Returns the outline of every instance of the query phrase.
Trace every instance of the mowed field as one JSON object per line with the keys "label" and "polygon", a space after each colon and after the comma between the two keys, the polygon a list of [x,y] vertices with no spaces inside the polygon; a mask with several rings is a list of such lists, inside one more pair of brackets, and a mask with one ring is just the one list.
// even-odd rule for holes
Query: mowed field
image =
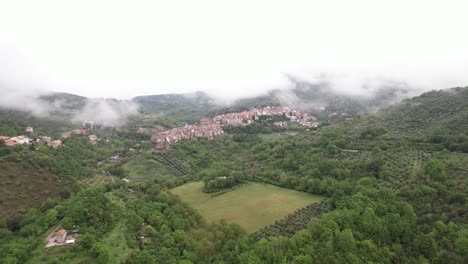
{"label": "mowed field", "polygon": [[229,222],[238,224],[250,233],[254,232],[266,225],[274,223],[275,221],[284,217],[298,209],[315,202],[319,202],[323,197],[266,184],[258,183],[249,183],[221,195],[213,197],[209,194],[202,192],[203,182],[191,182],[173,189],[171,191],[193,207],[209,222],[224,219]]}

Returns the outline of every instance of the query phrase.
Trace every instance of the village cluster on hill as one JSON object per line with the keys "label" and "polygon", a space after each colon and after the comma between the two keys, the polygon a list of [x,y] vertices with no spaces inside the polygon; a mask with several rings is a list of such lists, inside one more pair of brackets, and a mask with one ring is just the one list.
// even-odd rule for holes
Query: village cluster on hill
{"label": "village cluster on hill", "polygon": [[207,122],[206,120],[200,122],[200,124],[192,125],[187,124],[183,127],[176,128],[154,134],[151,138],[151,140],[155,149],[161,149],[166,148],[175,143],[181,140],[188,140],[198,138],[202,138],[213,139],[224,134],[224,132],[219,124],[211,122]]}
{"label": "village cluster on hill", "polygon": [[[25,144],[30,145],[36,142],[44,142],[47,146],[55,148],[61,145],[62,141],[59,139],[55,140],[48,136],[38,136],[37,138],[33,138],[30,136],[20,135],[12,137],[4,136],[0,135],[0,140],[3,141],[5,146],[10,147],[20,144]],[[65,139],[70,137],[73,135],[87,135],[87,129],[75,129],[77,130],[66,131],[61,133],[61,138]],[[90,144],[95,145],[99,139],[96,135],[89,135],[88,138]],[[85,127],[95,128],[95,124],[94,121],[86,121],[85,120],[84,127],[87,122],[89,124]],[[25,128],[25,132],[31,135],[34,131],[33,127],[29,126]]]}
{"label": "village cluster on hill", "polygon": [[[293,122],[296,122],[304,126],[311,127],[316,127],[319,125],[314,116],[311,116],[307,113],[303,113],[299,111],[291,109],[292,108],[281,106],[267,106],[262,108],[254,108],[248,111],[237,113],[229,113],[215,116],[212,120],[222,126],[226,125],[237,126],[241,125],[242,126],[253,124],[258,120],[260,116],[282,116],[288,119]],[[281,126],[285,125],[283,123],[275,122],[275,125]]]}
{"label": "village cluster on hill", "polygon": [[[182,140],[189,140],[199,138],[206,138],[210,140],[216,137],[224,135],[223,126],[246,126],[256,123],[260,116],[282,116],[288,119],[292,122],[296,122],[304,126],[311,127],[317,127],[318,123],[315,117],[308,114],[293,110],[288,107],[278,106],[268,106],[261,108],[254,108],[248,111],[236,113],[228,113],[216,116],[212,118],[205,117],[200,120],[199,124],[191,125],[187,125],[169,130],[156,133],[152,135],[151,140],[155,149],[163,149],[169,147],[170,145]],[[282,121],[280,122],[275,122],[274,124],[281,127],[286,127],[288,122]]]}

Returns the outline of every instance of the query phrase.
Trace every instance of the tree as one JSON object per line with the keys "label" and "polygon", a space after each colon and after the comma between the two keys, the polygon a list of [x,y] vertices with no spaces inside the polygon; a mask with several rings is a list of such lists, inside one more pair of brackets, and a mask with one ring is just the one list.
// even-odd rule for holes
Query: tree
{"label": "tree", "polygon": [[455,246],[457,250],[461,255],[465,255],[468,254],[468,229],[465,228],[460,231],[456,240],[455,241]]}
{"label": "tree", "polygon": [[45,222],[46,228],[51,226],[55,224],[57,220],[58,214],[57,210],[55,209],[51,209],[46,212]]}
{"label": "tree", "polygon": [[468,153],[468,142],[466,142],[462,144],[461,147],[461,151],[465,153]]}
{"label": "tree", "polygon": [[92,248],[96,241],[96,237],[93,235],[89,233],[87,233],[82,235],[81,235],[78,240],[80,246],[87,251],[91,249]]}
{"label": "tree", "polygon": [[361,137],[367,139],[373,139],[381,135],[386,133],[386,130],[382,127],[375,125],[371,125],[367,127],[365,131],[361,133]]}
{"label": "tree", "polygon": [[94,256],[99,264],[104,264],[111,263],[110,253],[109,250],[105,244],[101,242],[97,242],[92,246],[91,251]]}
{"label": "tree", "polygon": [[419,235],[416,239],[414,243],[415,245],[415,249],[416,249],[418,253],[422,254],[426,257],[430,259],[434,256],[437,251],[437,245],[434,239],[434,238],[427,234],[422,234],[424,235]]}
{"label": "tree", "polygon": [[427,175],[433,179],[438,181],[442,181],[446,179],[447,178],[445,165],[442,161],[433,159],[430,159],[430,160],[426,162],[425,171],[426,175]]}
{"label": "tree", "polygon": [[355,249],[355,241],[351,229],[347,228],[337,234],[335,238],[336,247],[339,251],[341,253],[353,253]]}

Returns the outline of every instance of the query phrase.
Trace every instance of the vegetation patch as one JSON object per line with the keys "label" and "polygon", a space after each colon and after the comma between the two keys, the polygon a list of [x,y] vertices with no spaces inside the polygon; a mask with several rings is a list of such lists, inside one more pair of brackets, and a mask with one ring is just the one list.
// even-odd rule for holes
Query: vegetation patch
{"label": "vegetation patch", "polygon": [[250,233],[258,230],[262,227],[273,223],[298,209],[306,206],[312,203],[320,201],[322,197],[279,187],[267,184],[257,183],[249,183],[224,194],[213,197],[209,194],[203,192],[203,182],[192,182],[172,189],[172,193],[180,196],[182,200],[186,202],[192,206],[209,222],[225,219],[226,221],[238,224]]}
{"label": "vegetation patch", "polygon": [[8,218],[14,217],[17,214],[24,214],[28,208],[34,207],[37,208],[48,198],[57,198],[68,193],[68,189],[63,182],[56,181],[54,175],[44,169],[38,169],[28,165],[13,163],[0,163],[0,216]]}
{"label": "vegetation patch", "polygon": [[100,175],[96,175],[93,177],[89,177],[82,180],[80,182],[86,186],[90,186],[92,187],[105,184],[108,183],[112,183],[116,180],[113,179],[113,177],[114,176],[98,174]]}

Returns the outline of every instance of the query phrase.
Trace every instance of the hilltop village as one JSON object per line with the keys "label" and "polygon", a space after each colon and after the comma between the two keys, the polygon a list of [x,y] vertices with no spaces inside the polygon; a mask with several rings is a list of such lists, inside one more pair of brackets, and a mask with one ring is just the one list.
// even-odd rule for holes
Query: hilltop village
{"label": "hilltop village", "polygon": [[[254,124],[263,116],[283,116],[283,121],[273,122],[274,125],[285,128],[289,125],[289,122],[295,122],[299,124],[310,128],[319,126],[315,117],[287,107],[279,106],[267,106],[262,108],[254,108],[247,111],[223,114],[212,117],[205,117],[200,120],[198,124],[186,124],[185,126],[157,132],[152,135],[151,140],[154,148],[158,150],[167,148],[171,145],[182,140],[191,140],[199,138],[204,138],[211,140],[224,134],[223,126],[246,126]],[[33,139],[34,137],[22,135],[13,137],[0,136],[0,140],[3,140],[5,145],[9,147],[19,144],[24,144],[31,145],[42,140],[47,146],[55,148],[58,147],[63,143],[60,139],[55,140],[48,136],[38,136]],[[75,135],[86,135],[89,130],[97,129],[98,127],[94,121],[84,121],[81,129],[77,129],[60,133],[61,139],[65,139]],[[89,144],[96,145],[100,139],[95,135],[88,135]],[[27,126],[24,131],[29,134],[33,133],[33,127]],[[137,133],[144,133],[144,128],[138,128]],[[161,127],[156,130],[164,130]]]}
{"label": "hilltop village", "polygon": [[[163,149],[169,147],[170,145],[182,140],[189,140],[199,138],[206,138],[210,140],[220,136],[224,135],[223,126],[245,126],[254,124],[259,120],[260,116],[282,116],[288,119],[292,122],[296,122],[307,127],[318,127],[315,116],[311,116],[307,113],[302,113],[296,110],[293,110],[288,107],[278,106],[267,106],[262,108],[254,108],[248,111],[237,113],[228,113],[216,116],[212,118],[205,117],[200,120],[199,124],[191,125],[187,125],[169,130],[156,133],[152,135],[151,140],[155,149]],[[287,127],[288,122],[284,121],[274,122],[275,125],[282,127]]]}

